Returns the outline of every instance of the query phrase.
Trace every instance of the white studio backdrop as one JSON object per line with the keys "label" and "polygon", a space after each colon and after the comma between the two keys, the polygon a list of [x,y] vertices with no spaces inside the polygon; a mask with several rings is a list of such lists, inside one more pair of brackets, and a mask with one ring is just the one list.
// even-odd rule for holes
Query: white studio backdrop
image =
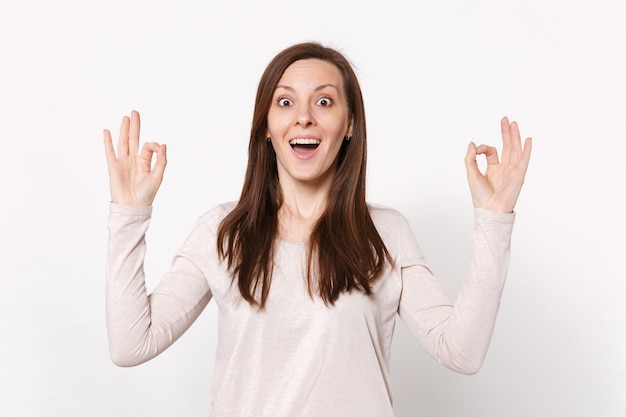
{"label": "white studio backdrop", "polygon": [[475,376],[456,375],[426,356],[399,320],[393,345],[392,370],[396,416],[497,417],[618,417],[626,415],[626,171],[624,162],[626,133],[626,3],[619,1],[574,2],[566,0],[401,2],[325,1],[318,2],[256,1],[239,2],[168,1],[0,0],[0,214],[0,417],[106,416],[208,416],[216,333],[216,308],[212,303],[185,336],[161,356],[136,368],[117,368],[109,361],[104,316],[104,281],[109,193],[101,130],[109,127],[116,137],[122,116],[137,108],[142,116],[142,139],[168,143],[169,163],[148,236],[147,285],[153,287],[201,213],[219,203],[238,198],[246,163],[247,143],[256,85],[263,69],[275,53],[296,42],[315,40],[343,51],[354,63],[364,91],[369,133],[369,201],[395,206],[408,217],[433,269],[453,298],[457,293],[469,255],[472,223],[471,203],[462,162],[469,140],[500,145],[499,120],[504,114],[519,122],[523,135],[534,137],[534,154],[517,210],[511,266],[490,351],[482,370]]}

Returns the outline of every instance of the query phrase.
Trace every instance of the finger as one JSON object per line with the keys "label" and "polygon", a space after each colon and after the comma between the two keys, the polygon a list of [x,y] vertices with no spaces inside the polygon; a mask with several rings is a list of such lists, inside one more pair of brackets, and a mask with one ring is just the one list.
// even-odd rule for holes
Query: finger
{"label": "finger", "polygon": [[477,154],[476,153],[477,150],[474,142],[470,142],[465,158],[465,162],[467,174],[468,179],[472,179],[482,175],[478,166],[476,159]]}
{"label": "finger", "polygon": [[155,142],[146,142],[143,146],[139,157],[142,161],[147,162],[148,171],[149,170],[153,154],[158,152],[160,148],[159,144]]}
{"label": "finger", "polygon": [[487,165],[497,165],[499,162],[497,149],[494,147],[482,144],[484,145],[478,146],[476,151],[477,155],[485,155],[487,163]]}
{"label": "finger", "polygon": [[521,140],[518,123],[514,121],[510,125],[510,161],[513,162],[517,161],[519,159],[522,152],[522,147]]}
{"label": "finger", "polygon": [[162,144],[157,154],[156,161],[155,165],[153,169],[153,173],[159,178],[159,184],[163,176],[165,168],[167,164],[167,157],[166,152],[167,154],[166,144]]}
{"label": "finger", "polygon": [[117,160],[116,156],[112,141],[111,135],[109,130],[105,129],[103,133],[106,161],[107,159],[107,165],[110,166]]}
{"label": "finger", "polygon": [[532,149],[532,139],[533,138],[529,137],[525,139],[523,150],[521,154],[520,163],[520,165],[523,169],[525,173],[528,167]]}
{"label": "finger", "polygon": [[501,120],[501,133],[503,145],[502,152],[502,162],[506,163],[510,162],[511,158],[511,125],[509,121],[508,117],[504,116]]}
{"label": "finger", "polygon": [[117,148],[118,156],[119,157],[127,156],[129,151],[128,146],[128,137],[130,122],[129,116],[124,116],[121,123],[119,135],[118,140],[118,144]]}
{"label": "finger", "polygon": [[129,155],[136,155],[139,148],[140,123],[140,117],[137,111],[133,110],[131,113],[130,125],[129,134]]}

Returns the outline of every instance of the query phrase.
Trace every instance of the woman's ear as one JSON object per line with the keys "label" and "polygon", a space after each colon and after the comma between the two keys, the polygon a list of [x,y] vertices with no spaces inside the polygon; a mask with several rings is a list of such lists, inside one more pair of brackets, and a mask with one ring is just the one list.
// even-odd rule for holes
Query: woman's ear
{"label": "woman's ear", "polygon": [[353,116],[351,116],[349,122],[348,128],[347,130],[346,137],[352,137],[353,125],[353,120],[354,120]]}

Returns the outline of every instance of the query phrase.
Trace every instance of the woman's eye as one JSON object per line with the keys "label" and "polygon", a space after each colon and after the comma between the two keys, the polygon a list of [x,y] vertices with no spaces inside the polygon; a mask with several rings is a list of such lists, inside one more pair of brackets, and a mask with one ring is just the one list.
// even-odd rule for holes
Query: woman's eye
{"label": "woman's eye", "polygon": [[286,107],[292,105],[292,103],[290,99],[286,98],[280,98],[278,101],[278,105],[282,107]]}
{"label": "woman's eye", "polygon": [[332,101],[330,98],[326,97],[321,97],[323,98],[318,99],[317,104],[321,106],[331,106],[333,102]]}

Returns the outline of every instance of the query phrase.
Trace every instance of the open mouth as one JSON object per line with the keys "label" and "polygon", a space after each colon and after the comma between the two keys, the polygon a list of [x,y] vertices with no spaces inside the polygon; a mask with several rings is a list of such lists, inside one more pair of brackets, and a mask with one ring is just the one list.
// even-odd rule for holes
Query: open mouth
{"label": "open mouth", "polygon": [[320,143],[320,141],[316,139],[308,138],[297,138],[293,139],[289,142],[293,150],[297,153],[304,156],[309,154],[316,150]]}

